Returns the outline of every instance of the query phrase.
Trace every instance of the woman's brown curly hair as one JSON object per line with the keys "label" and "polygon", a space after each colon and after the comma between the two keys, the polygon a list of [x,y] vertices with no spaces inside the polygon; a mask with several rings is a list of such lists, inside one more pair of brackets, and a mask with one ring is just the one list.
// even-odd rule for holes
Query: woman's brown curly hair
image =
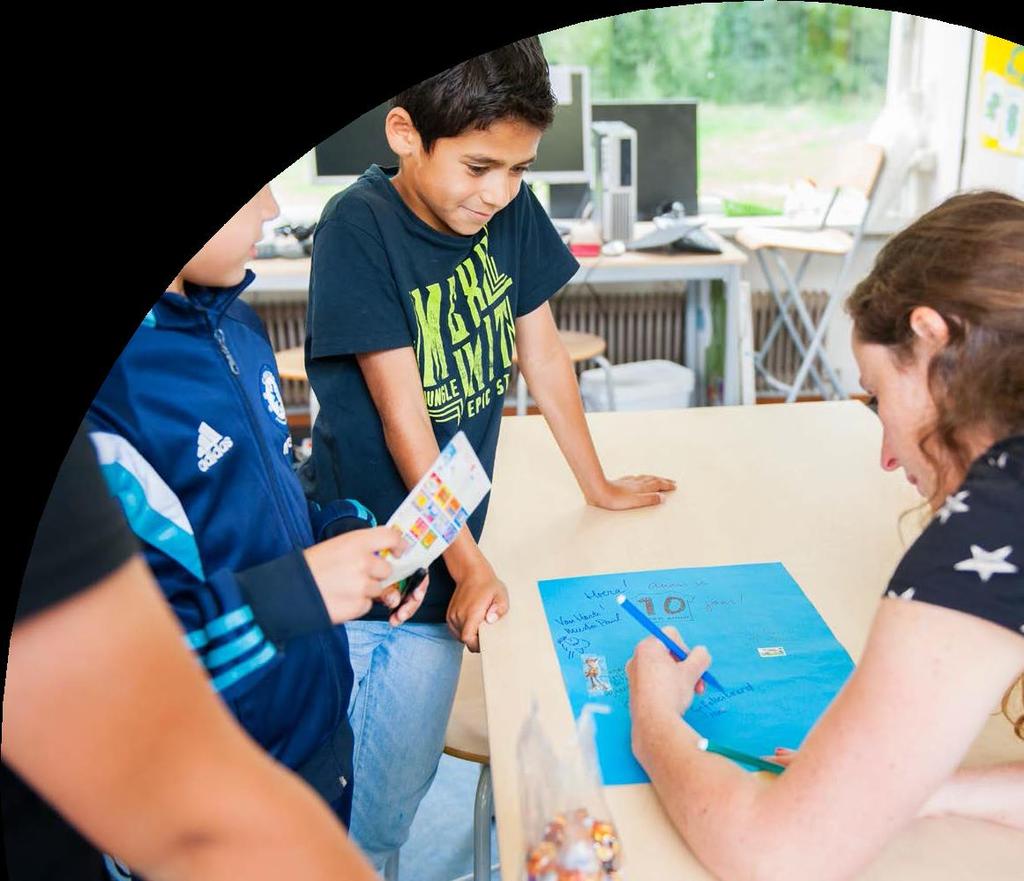
{"label": "woman's brown curly hair", "polygon": [[[942,316],[949,330],[949,343],[931,359],[928,370],[929,389],[936,408],[936,420],[921,436],[918,446],[937,474],[933,505],[949,485],[950,469],[959,477],[965,474],[971,463],[966,438],[971,429],[984,428],[997,440],[1024,432],[1024,201],[1004,193],[984,190],[953,196],[893,237],[881,250],[870,274],[857,285],[846,303],[858,341],[887,346],[898,363],[906,364],[913,360],[915,335],[909,319],[916,306],[929,306]],[[1014,716],[1009,704],[1018,685],[1024,696],[1024,677],[1007,692],[1002,709],[1024,740],[1024,707]]]}

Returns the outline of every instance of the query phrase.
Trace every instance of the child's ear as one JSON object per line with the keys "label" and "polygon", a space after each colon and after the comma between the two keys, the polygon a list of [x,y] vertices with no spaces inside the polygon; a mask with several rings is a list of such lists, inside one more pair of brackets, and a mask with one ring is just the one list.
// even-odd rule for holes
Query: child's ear
{"label": "child's ear", "polygon": [[385,132],[391,150],[402,159],[406,159],[412,156],[420,146],[420,137],[408,113],[404,108],[396,107],[390,110],[385,121]]}

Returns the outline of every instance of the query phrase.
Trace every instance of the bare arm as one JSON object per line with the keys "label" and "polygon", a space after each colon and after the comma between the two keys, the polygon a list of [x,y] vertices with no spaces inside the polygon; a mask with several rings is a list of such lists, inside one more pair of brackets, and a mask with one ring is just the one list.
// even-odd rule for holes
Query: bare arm
{"label": "bare arm", "polygon": [[784,774],[769,783],[720,758],[695,749],[696,733],[679,718],[707,661],[706,652],[695,650],[688,661],[677,664],[654,638],[640,645],[630,665],[634,750],[647,771],[671,819],[698,857],[718,875],[734,878],[779,877],[821,880],[848,877],[875,856],[890,836],[911,820],[955,769],[1008,685],[1024,667],[1024,640],[1004,628],[972,616],[928,604],[883,599],[859,667],[810,734]]}
{"label": "bare arm", "polygon": [[[421,381],[413,348],[404,347],[358,355],[357,360],[382,422],[386,445],[407,488],[413,487],[430,467],[440,453],[423,397]],[[463,529],[444,554],[444,560],[457,586],[449,607],[447,621],[452,634],[474,651],[479,651],[478,630],[483,621],[493,623],[509,609],[507,591],[476,543],[468,529]]]}
{"label": "bare arm", "polygon": [[[959,769],[935,791],[918,812],[917,817],[935,817],[951,815],[1001,824],[1024,831],[1024,761]],[[787,767],[796,755],[796,751],[778,747],[774,754],[763,757]]]}
{"label": "bare arm", "polygon": [[593,443],[583,410],[576,378],[568,353],[560,338],[548,302],[516,320],[516,344],[519,364],[528,385],[588,503],[610,509],[624,509],[659,504],[662,500],[661,493],[676,489],[675,481],[647,475],[637,475],[610,481],[606,478]]}
{"label": "bare arm", "polygon": [[372,881],[376,876],[335,819],[309,787],[258,749],[230,717],[184,644],[181,632],[142,559],[136,556],[93,587],[19,623],[12,636],[4,702],[2,750],[4,760],[96,845],[152,879],[234,879],[240,877],[299,877]]}
{"label": "bare arm", "polygon": [[1024,831],[1024,761],[985,767],[960,769],[931,796],[920,813],[921,816],[933,816],[956,815],[997,823]]}

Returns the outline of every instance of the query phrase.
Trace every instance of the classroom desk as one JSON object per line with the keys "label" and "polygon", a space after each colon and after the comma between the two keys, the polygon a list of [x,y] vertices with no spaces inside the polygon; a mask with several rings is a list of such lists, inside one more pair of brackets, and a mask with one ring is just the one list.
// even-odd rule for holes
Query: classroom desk
{"label": "classroom desk", "polygon": [[[630,252],[621,255],[577,258],[581,266],[569,284],[629,283],[644,284],[661,281],[698,283],[699,304],[693,296],[687,296],[685,323],[685,364],[698,376],[698,387],[703,391],[705,384],[704,357],[710,334],[710,281],[721,280],[725,287],[726,313],[723,403],[740,404],[740,282],[742,269],[748,260],[744,252],[715,232],[706,230],[722,250],[722,254],[705,254]],[[638,223],[636,233],[639,238],[655,228],[652,223]],[[707,327],[707,332],[699,334],[699,322]]]}
{"label": "classroom desk", "polygon": [[[879,466],[880,422],[861,402],[847,401],[752,407],[703,408],[645,413],[587,414],[595,442],[607,474],[652,473],[676,478],[679,488],[659,507],[616,513],[587,507],[541,416],[507,419],[501,430],[489,514],[481,546],[509,590],[511,611],[498,623],[481,628],[482,659],[503,881],[520,881],[524,846],[521,830],[516,741],[534,696],[551,739],[559,743],[573,731],[571,713],[535,582],[542,579],[621,571],[781,560],[856,661],[860,656],[873,612],[898,559],[921,525],[916,513],[904,517],[902,538],[898,518],[921,501],[900,474],[883,472]],[[1024,834],[993,825],[951,818],[914,821],[861,877],[878,881],[1019,879],[1024,857]],[[649,784],[606,787],[607,800],[623,841],[625,879],[635,881],[710,879],[671,827]],[[968,757],[969,765],[1023,757],[1024,751],[1004,718],[993,715]]]}
{"label": "classroom desk", "polygon": [[[628,252],[622,255],[579,258],[580,268],[568,284],[634,283],[643,284],[662,281],[699,283],[700,310],[705,325],[711,320],[708,305],[711,280],[720,280],[724,282],[726,301],[724,403],[740,403],[739,311],[741,270],[747,261],[746,255],[732,243],[712,232],[722,250],[718,255],[700,254]],[[256,299],[265,293],[304,292],[308,290],[310,263],[308,259],[266,259],[247,264],[256,272],[256,278],[247,291],[249,297]],[[699,384],[703,386],[703,356],[710,333],[698,334],[698,304],[694,297],[687,296],[685,364],[696,372]],[[653,229],[653,224],[637,224],[637,235],[641,236]]]}

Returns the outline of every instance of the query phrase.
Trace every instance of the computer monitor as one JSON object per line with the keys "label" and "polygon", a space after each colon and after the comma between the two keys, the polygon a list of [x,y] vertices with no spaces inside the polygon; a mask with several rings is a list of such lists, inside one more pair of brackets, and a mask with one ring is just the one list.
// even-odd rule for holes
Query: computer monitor
{"label": "computer monitor", "polygon": [[[667,202],[676,201],[683,203],[687,214],[698,214],[697,183],[697,102],[692,100],[616,101],[593,101],[592,112],[594,121],[620,120],[637,131],[637,200],[638,220],[649,220],[657,214],[660,206]],[[552,204],[556,197],[552,194]]]}
{"label": "computer monitor", "polygon": [[591,181],[592,149],[590,136],[591,114],[589,68],[581,66],[551,65],[552,86],[558,101],[553,122],[542,137],[536,159],[525,176],[527,182],[543,181],[552,184],[587,184]]}
{"label": "computer monitor", "polygon": [[397,164],[397,157],[390,149],[385,134],[385,119],[390,108],[390,99],[367,112],[317,145],[314,151],[315,171],[314,182],[339,186],[346,186],[352,183],[372,164],[385,166]]}

